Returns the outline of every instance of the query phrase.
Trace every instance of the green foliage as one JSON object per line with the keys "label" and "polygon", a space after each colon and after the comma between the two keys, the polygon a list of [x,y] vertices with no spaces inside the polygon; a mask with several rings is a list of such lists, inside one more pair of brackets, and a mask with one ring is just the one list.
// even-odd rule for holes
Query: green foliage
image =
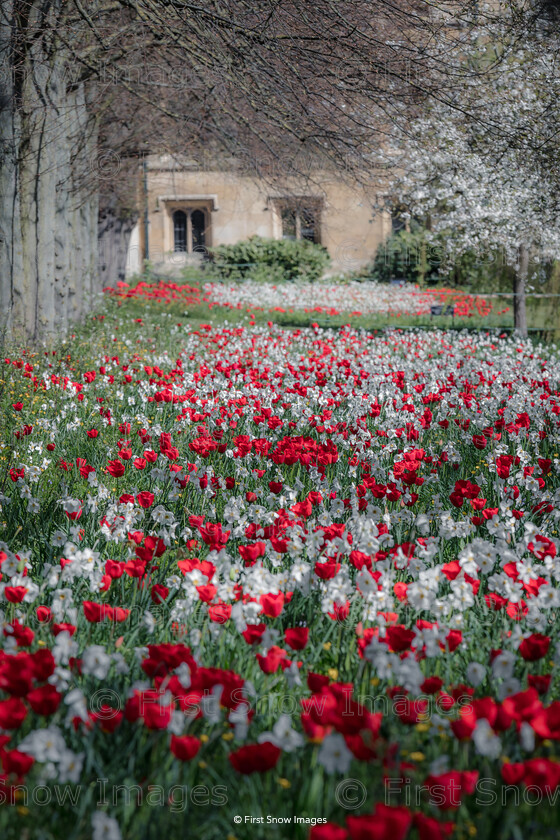
{"label": "green foliage", "polygon": [[510,266],[506,265],[500,253],[494,252],[481,256],[472,251],[467,251],[443,267],[439,275],[439,282],[447,286],[467,288],[478,293],[511,292],[514,272]]}
{"label": "green foliage", "polygon": [[373,263],[361,274],[365,278],[385,283],[397,278],[413,283],[462,288],[481,293],[511,291],[512,283],[512,268],[507,265],[499,252],[492,252],[482,256],[469,249],[460,255],[451,256],[446,250],[446,232],[441,232],[435,237],[416,223],[410,231],[401,230],[393,234],[379,247]]}
{"label": "green foliage", "polygon": [[426,243],[426,231],[421,228],[416,230],[401,230],[391,235],[378,249],[373,264],[368,272],[370,278],[378,282],[387,282],[392,279],[403,279],[415,283],[422,283],[428,274],[437,274],[437,268],[432,264],[441,260],[438,250]]}
{"label": "green foliage", "polygon": [[249,239],[233,245],[218,246],[210,252],[214,268],[218,269],[221,278],[234,279],[248,278],[257,281],[279,282],[295,280],[315,281],[321,277],[330,260],[327,250],[321,246],[306,240],[277,240],[254,236]]}

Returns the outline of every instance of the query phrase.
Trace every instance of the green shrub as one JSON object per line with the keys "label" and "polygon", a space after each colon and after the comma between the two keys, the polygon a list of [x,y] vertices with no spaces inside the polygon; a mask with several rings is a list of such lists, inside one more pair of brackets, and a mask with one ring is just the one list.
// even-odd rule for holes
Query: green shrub
{"label": "green shrub", "polygon": [[314,281],[321,277],[330,260],[327,250],[321,246],[306,240],[277,240],[254,236],[249,239],[236,244],[219,246],[211,250],[210,255],[213,265],[222,278],[235,279],[249,278],[256,281],[280,282],[294,280]]}
{"label": "green shrub", "polygon": [[410,231],[401,230],[393,234],[379,247],[373,262],[361,274],[361,279],[370,279],[380,282],[388,282],[392,279],[400,278],[413,283],[468,288],[484,292],[509,291],[512,283],[511,270],[500,257],[499,253],[489,253],[483,257],[470,250],[454,258],[446,253],[444,232],[428,240],[428,231],[416,223]]}
{"label": "green shrub", "polygon": [[437,245],[427,243],[424,229],[420,228],[411,231],[401,230],[393,234],[383,243],[379,245],[373,264],[368,267],[367,273],[370,278],[378,282],[387,282],[392,279],[403,279],[410,282],[421,284],[433,276],[437,276],[442,257],[441,248]]}

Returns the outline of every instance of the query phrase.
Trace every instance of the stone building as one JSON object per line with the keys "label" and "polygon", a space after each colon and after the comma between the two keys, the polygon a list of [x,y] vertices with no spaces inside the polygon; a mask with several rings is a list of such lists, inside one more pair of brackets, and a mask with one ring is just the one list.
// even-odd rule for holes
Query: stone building
{"label": "stone building", "polygon": [[198,163],[169,156],[150,156],[141,167],[138,204],[140,219],[131,239],[128,256],[127,275],[138,271],[145,256],[156,266],[171,271],[198,259],[214,246],[237,243],[254,235],[272,238],[306,239],[322,244],[331,256],[330,274],[354,271],[371,262],[379,245],[391,233],[391,216],[384,212],[376,213],[373,208],[378,195],[374,185],[365,188],[345,173],[318,170],[306,177],[261,178],[242,170],[233,160],[229,166],[222,161],[219,166],[210,162]]}

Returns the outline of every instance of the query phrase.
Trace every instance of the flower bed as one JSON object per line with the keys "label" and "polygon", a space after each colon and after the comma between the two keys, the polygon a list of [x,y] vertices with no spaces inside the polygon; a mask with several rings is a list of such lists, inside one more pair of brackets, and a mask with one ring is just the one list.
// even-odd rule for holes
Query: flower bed
{"label": "flower bed", "polygon": [[216,283],[204,284],[205,298],[214,304],[236,308],[248,307],[253,310],[262,309],[266,311],[299,311],[322,313],[333,315],[348,313],[354,316],[379,314],[399,317],[403,315],[429,315],[431,306],[442,303],[456,306],[456,314],[461,317],[469,317],[474,314],[484,316],[490,313],[492,306],[485,299],[449,289],[437,290],[423,290],[414,285],[396,286],[370,282],[365,283],[353,282],[342,284],[331,284],[327,282],[282,284],[256,283],[248,280],[238,284]]}
{"label": "flower bed", "polygon": [[157,281],[153,283],[143,280],[133,286],[121,281],[117,282],[115,287],[105,287],[104,293],[122,301],[133,299],[158,302],[166,304],[180,302],[187,306],[198,305],[202,302],[199,287],[165,281]]}
{"label": "flower bed", "polygon": [[[554,801],[560,784],[558,673],[558,534],[560,406],[558,357],[551,351],[512,339],[439,332],[392,332],[381,337],[351,330],[205,327],[191,331],[165,320],[157,333],[144,324],[106,322],[105,349],[78,353],[70,343],[63,354],[4,359],[6,421],[2,493],[0,698],[1,824],[7,836],[136,837],[188,825],[193,837],[307,837],[318,839],[492,837],[499,818],[508,832],[559,830]],[[121,795],[132,787],[136,808]]]}
{"label": "flower bed", "polygon": [[[344,284],[330,284],[325,282],[273,284],[246,280],[238,283],[217,282],[205,283],[202,291],[196,287],[165,281],[150,282],[142,280],[134,287],[120,281],[115,288],[106,288],[104,293],[122,301],[134,299],[170,304],[183,303],[186,307],[207,304],[210,309],[217,306],[232,309],[283,313],[298,311],[355,317],[371,315],[383,315],[398,318],[404,315],[415,316],[429,315],[433,305],[454,306],[456,317],[487,316],[492,312],[492,305],[483,297],[475,296],[451,289],[423,290],[416,286],[390,286],[385,284],[349,282]],[[507,312],[507,307],[500,314]]]}

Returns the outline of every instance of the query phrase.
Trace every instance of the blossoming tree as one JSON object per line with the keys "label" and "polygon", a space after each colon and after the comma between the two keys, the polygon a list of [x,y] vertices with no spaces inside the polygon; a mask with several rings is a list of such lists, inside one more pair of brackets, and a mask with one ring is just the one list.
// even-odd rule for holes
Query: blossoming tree
{"label": "blossoming tree", "polygon": [[456,85],[452,95],[444,100],[434,97],[422,107],[416,119],[396,121],[392,144],[392,192],[407,202],[411,213],[429,218],[432,233],[444,234],[448,256],[457,256],[470,248],[482,256],[495,251],[515,270],[514,293],[515,329],[523,335],[527,335],[526,290],[531,265],[560,257],[560,224],[557,173],[557,138],[558,110],[556,86],[560,80],[557,59],[560,42],[548,23],[529,9],[507,8],[500,5],[482,22],[477,14],[463,19],[460,28],[455,20],[451,36],[443,27],[449,54],[455,55]]}

